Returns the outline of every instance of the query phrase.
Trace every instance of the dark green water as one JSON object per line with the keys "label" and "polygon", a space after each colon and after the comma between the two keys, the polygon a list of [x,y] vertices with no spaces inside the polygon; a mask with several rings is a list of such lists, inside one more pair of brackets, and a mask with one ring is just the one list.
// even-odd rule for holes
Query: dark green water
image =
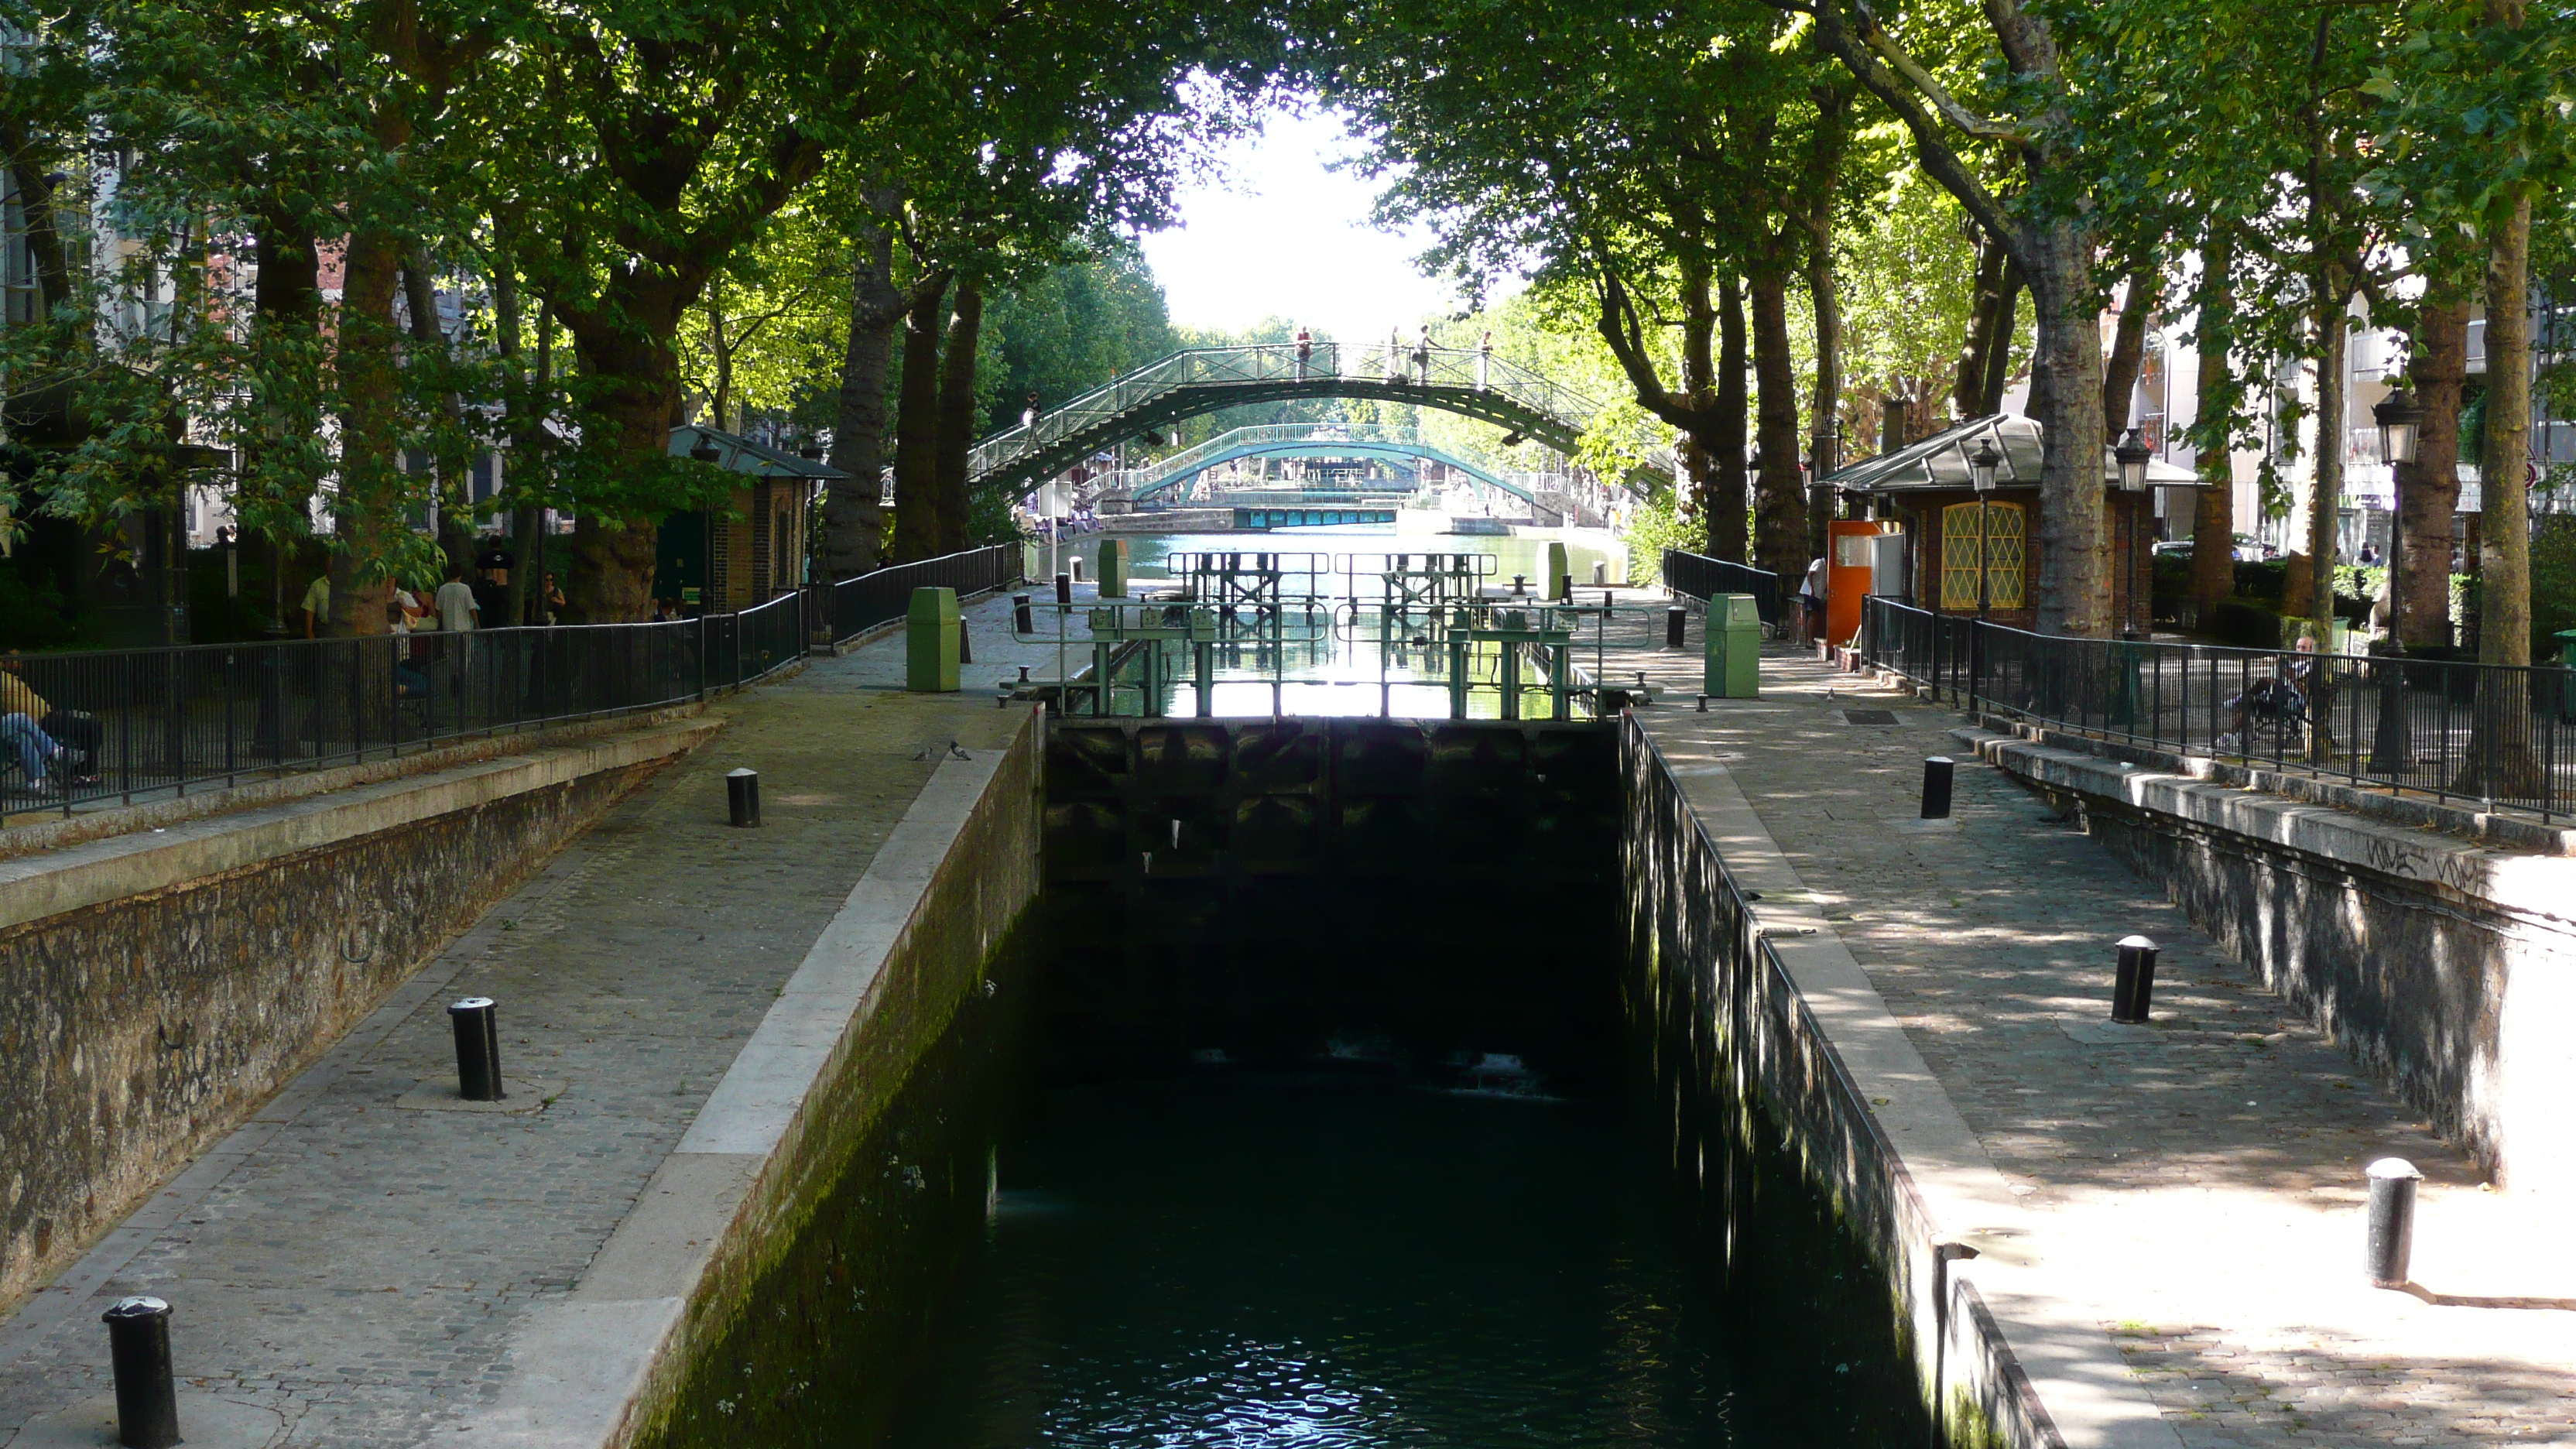
{"label": "dark green water", "polygon": [[[1662,998],[1626,958],[1617,779],[1607,736],[1502,731],[1401,751],[1364,731],[1301,757],[1267,736],[1227,744],[1222,769],[1187,755],[1057,739],[1050,754],[1047,892],[756,1293],[756,1307],[699,1363],[657,1445],[915,1449],[1641,1446],[1925,1446],[1928,1433],[1882,1286],[1755,1112],[1725,1099],[1725,1081],[1657,1080],[1646,1064],[1687,1060],[1685,1025],[1637,1017]],[[1174,819],[1188,845],[1148,872],[1138,850],[1167,847]]]}
{"label": "dark green water", "polygon": [[1758,1341],[1771,1328],[1723,1292],[1698,1203],[1665,1170],[1651,1124],[1620,1100],[1541,1101],[1456,1093],[1349,1071],[1230,1072],[1044,1091],[1001,1156],[999,1209],[916,1379],[893,1442],[908,1449],[1014,1449],[1031,1445],[1420,1446],[1824,1444],[1896,1442],[1907,1417],[1872,1408],[1847,1358],[1782,1378]]}

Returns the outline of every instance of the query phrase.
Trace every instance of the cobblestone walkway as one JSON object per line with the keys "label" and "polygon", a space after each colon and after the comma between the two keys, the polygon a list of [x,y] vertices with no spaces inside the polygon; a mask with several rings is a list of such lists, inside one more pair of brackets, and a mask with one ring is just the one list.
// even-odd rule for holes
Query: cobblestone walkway
{"label": "cobblestone walkway", "polygon": [[[1623,663],[1678,692],[1647,712],[1650,731],[1718,742],[1720,757],[2040,1227],[2039,1250],[2053,1267],[2078,1277],[2124,1359],[2185,1445],[2576,1443],[2576,1284],[2560,1225],[2539,1220],[2530,1203],[2485,1189],[2472,1168],[2142,880],[2043,803],[1956,747],[1958,716],[1778,649],[1765,658],[1761,701],[1711,701],[1709,715],[1692,714],[1698,656],[1632,652]],[[2363,1286],[2363,1164],[2385,1154],[2407,1157],[2425,1172],[2411,1294]],[[2161,944],[2154,1034],[2104,1045],[2114,941],[2138,931]],[[1922,758],[1959,757],[1954,828],[1918,821]]]}
{"label": "cobblestone walkway", "polygon": [[[0,1445],[28,1423],[109,1390],[101,1307],[125,1293],[150,1292],[171,1300],[174,1355],[183,1387],[274,1410],[293,1445],[419,1445],[497,1389],[514,1323],[533,1301],[568,1289],[622,1218],[935,767],[926,746],[999,744],[1021,715],[993,708],[991,686],[1018,658],[1007,644],[1007,601],[990,600],[970,610],[986,661],[967,670],[965,695],[903,694],[899,637],[717,704],[729,725],[706,747],[636,793],[422,971],[233,1141],[250,1150],[89,1302],[40,1335],[0,1322]],[[505,1075],[570,1083],[542,1112],[508,1115],[399,1109],[394,1102],[421,1081],[453,1081],[453,1047],[444,1004],[469,993],[498,1000]],[[764,829],[730,830],[721,775],[745,764],[762,772]]]}

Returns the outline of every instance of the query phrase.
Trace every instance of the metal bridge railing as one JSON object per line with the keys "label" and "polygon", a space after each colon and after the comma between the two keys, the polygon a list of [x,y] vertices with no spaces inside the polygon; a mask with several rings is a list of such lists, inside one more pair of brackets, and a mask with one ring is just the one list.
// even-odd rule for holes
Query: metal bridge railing
{"label": "metal bridge railing", "polygon": [[1034,422],[1003,430],[978,443],[969,454],[968,476],[982,478],[1033,453],[1041,452],[1183,388],[1237,386],[1336,379],[1493,392],[1543,415],[1573,433],[1588,426],[1598,404],[1583,395],[1533,371],[1479,350],[1433,347],[1420,363],[1410,346],[1317,344],[1302,358],[1295,343],[1264,343],[1233,347],[1183,350],[1114,380],[1040,415]]}
{"label": "metal bridge railing", "polygon": [[1781,576],[1766,570],[1669,548],[1663,552],[1662,580],[1669,591],[1703,601],[1721,594],[1752,594],[1762,622],[1776,629],[1781,625],[1781,603],[1785,593]]}
{"label": "metal bridge railing", "polygon": [[[15,682],[0,689],[0,813],[130,801],[141,792],[175,791],[422,750],[442,743],[665,707],[755,682],[809,655],[816,622],[829,618],[836,641],[901,614],[914,586],[945,585],[966,593],[1004,587],[1018,576],[1020,548],[1015,542],[885,569],[822,589],[787,594],[744,611],[669,622],[557,626],[17,655],[0,662]],[[42,766],[43,789],[36,788],[40,732],[64,751]]]}
{"label": "metal bridge railing", "polygon": [[1864,602],[1863,659],[1975,707],[2068,731],[2187,755],[2199,754],[2280,770],[2536,813],[2545,821],[2576,812],[2576,670],[2366,655],[2044,635],[1870,597]]}

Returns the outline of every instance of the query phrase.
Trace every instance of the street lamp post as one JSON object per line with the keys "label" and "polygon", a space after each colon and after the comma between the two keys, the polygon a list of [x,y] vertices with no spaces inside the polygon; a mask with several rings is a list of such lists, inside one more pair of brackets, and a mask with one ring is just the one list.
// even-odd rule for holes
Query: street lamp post
{"label": "street lamp post", "polygon": [[2114,451],[2118,490],[2127,495],[2127,535],[2124,546],[2127,581],[2127,596],[2124,612],[2123,638],[2135,639],[2139,631],[2135,628],[2137,596],[2135,572],[2135,558],[2139,527],[2139,500],[2147,487],[2147,471],[2154,451],[2145,443],[2141,428],[2128,428]]}
{"label": "street lamp post", "polygon": [[1976,495],[1978,508],[1978,548],[1976,562],[1978,585],[1978,608],[1976,624],[1972,629],[1971,672],[1971,699],[1978,695],[1982,682],[1982,646],[1989,605],[1988,575],[1990,570],[1988,527],[1989,496],[1997,485],[1997,473],[2003,458],[1989,436],[1968,460],[1971,485]]}
{"label": "street lamp post", "polygon": [[2419,433],[2424,410],[2402,386],[2372,409],[2380,434],[2382,456],[2392,469],[2391,546],[2385,563],[2389,601],[2389,635],[2383,652],[2389,661],[2381,667],[2378,686],[2379,706],[2369,768],[2374,773],[2393,774],[2403,770],[2412,755],[2405,701],[2400,580],[2405,539],[2402,498],[2395,496],[2395,469],[2417,462]]}

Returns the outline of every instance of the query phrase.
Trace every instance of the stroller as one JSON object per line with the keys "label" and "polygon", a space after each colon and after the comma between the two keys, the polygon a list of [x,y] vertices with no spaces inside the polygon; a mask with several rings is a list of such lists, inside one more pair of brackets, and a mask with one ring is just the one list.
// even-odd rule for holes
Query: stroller
{"label": "stroller", "polygon": [[2233,728],[2216,736],[2215,745],[2219,750],[2244,754],[2263,753],[2268,746],[2274,753],[2296,747],[2304,738],[2308,708],[2307,685],[2313,674],[2316,660],[2306,656],[2290,656],[2279,674],[2256,677],[2222,705],[2230,714]]}

